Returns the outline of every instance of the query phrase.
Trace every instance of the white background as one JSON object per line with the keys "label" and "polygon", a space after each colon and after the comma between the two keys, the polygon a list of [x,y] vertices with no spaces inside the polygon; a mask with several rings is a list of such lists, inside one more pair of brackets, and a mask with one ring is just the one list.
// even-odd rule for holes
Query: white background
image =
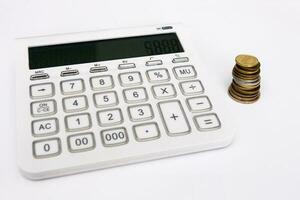
{"label": "white background", "polygon": [[[22,1],[0,0],[0,112],[0,135],[0,200],[15,199],[98,199],[144,199],[154,200],[161,199],[184,200],[199,199],[236,200],[279,199],[300,200],[300,88],[300,2],[295,0],[258,0],[248,1],[184,0],[180,1],[170,0],[153,0],[149,1],[137,0],[117,0],[80,1],[62,0],[40,1],[26,0]],[[227,105],[232,116],[236,116],[234,123],[236,130],[236,138],[233,144],[225,149],[160,160],[42,181],[29,181],[21,176],[16,166],[15,145],[15,97],[14,93],[15,71],[12,64],[15,57],[13,49],[13,39],[17,37],[92,30],[107,28],[161,24],[170,22],[182,22],[188,26],[201,59],[214,80],[224,85],[224,95],[219,97],[226,99]],[[250,53],[256,55],[262,63],[262,97],[257,103],[250,105],[242,105],[229,100],[225,91],[229,83],[235,56],[240,53]]]}

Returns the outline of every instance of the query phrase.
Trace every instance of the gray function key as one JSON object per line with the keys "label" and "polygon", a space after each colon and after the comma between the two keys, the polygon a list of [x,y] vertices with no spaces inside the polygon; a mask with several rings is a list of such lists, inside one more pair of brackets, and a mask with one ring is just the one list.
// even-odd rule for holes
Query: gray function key
{"label": "gray function key", "polygon": [[163,64],[162,60],[151,60],[146,62],[146,66],[150,66],[161,65]]}
{"label": "gray function key", "polygon": [[177,57],[179,58],[175,58],[171,61],[174,63],[178,63],[187,62],[189,61],[189,58],[187,57]]}
{"label": "gray function key", "polygon": [[97,73],[109,71],[107,70],[109,69],[105,66],[97,66],[95,67],[91,67],[90,69],[90,73]]}
{"label": "gray function key", "polygon": [[50,76],[46,73],[37,73],[39,74],[35,74],[30,76],[30,80],[34,81],[35,80],[48,79],[49,77]]}
{"label": "gray function key", "polygon": [[60,75],[62,76],[60,77],[64,77],[78,75],[79,73],[79,71],[75,69],[73,70],[68,70],[62,71]]}
{"label": "gray function key", "polygon": [[184,111],[180,102],[181,101],[173,100],[175,101],[160,102],[158,105],[164,124],[168,134],[171,136],[181,135],[190,133],[191,129]]}
{"label": "gray function key", "polygon": [[119,64],[118,70],[119,69],[125,69],[134,68],[137,66],[133,63],[126,63],[122,64]]}

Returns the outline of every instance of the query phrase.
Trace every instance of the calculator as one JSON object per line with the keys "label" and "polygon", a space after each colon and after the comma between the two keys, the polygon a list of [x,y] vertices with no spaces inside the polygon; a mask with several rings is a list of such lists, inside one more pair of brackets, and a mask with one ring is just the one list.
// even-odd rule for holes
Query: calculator
{"label": "calculator", "polygon": [[16,68],[16,108],[17,160],[20,170],[25,177],[36,180],[123,165],[225,147],[231,143],[234,133],[228,119],[228,115],[224,114],[225,106],[223,101],[224,97],[213,88],[217,85],[210,78],[214,74],[208,74],[205,66],[201,65],[199,55],[194,47],[193,40],[188,34],[188,30],[183,25],[177,24],[162,26],[151,26],[117,29],[26,38],[19,39],[17,43]]}

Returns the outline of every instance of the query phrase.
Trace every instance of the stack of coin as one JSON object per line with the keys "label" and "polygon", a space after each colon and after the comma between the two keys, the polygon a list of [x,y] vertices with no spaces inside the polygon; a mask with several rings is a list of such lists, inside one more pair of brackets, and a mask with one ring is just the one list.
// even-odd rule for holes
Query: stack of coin
{"label": "stack of coin", "polygon": [[253,103],[259,99],[260,95],[260,64],[257,58],[253,56],[249,55],[238,55],[235,59],[236,63],[234,67],[232,72],[233,78],[233,80],[229,88],[228,92],[230,96],[231,97],[238,102],[243,103]]}

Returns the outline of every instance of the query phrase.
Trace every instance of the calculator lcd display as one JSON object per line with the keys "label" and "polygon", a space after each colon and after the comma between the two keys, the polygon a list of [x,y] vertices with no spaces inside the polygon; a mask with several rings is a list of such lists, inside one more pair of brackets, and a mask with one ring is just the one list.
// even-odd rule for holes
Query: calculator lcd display
{"label": "calculator lcd display", "polygon": [[111,39],[93,41],[81,42],[34,47],[29,47],[28,51],[29,55],[29,69],[37,69],[62,66],[85,63],[95,62],[119,59],[166,54],[184,52],[183,48],[178,38],[176,33],[168,33],[164,34],[148,35],[141,36]]}

